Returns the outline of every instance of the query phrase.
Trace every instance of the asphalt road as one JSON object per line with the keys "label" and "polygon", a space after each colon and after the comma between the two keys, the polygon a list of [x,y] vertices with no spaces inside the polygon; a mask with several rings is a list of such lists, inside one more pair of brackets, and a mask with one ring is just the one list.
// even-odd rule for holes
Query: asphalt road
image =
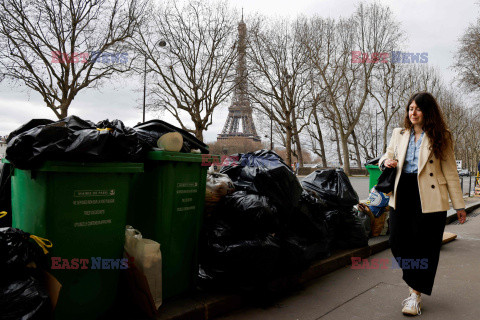
{"label": "asphalt road", "polygon": [[[369,178],[368,176],[364,177],[360,177],[356,176],[355,177],[351,177],[349,178],[352,185],[358,195],[360,200],[363,200],[368,198],[369,192]],[[468,193],[469,185],[469,177],[463,177],[463,190],[464,194]],[[470,177],[471,181],[470,189],[473,195],[475,181],[475,177],[471,176],[473,177]],[[302,177],[299,177],[300,182],[302,179]],[[459,180],[462,182],[462,179]]]}

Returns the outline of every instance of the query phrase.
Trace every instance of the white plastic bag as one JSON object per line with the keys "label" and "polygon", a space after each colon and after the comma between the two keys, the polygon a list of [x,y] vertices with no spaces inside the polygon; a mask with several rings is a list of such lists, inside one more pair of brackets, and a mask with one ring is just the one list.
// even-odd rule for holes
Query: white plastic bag
{"label": "white plastic bag", "polygon": [[135,251],[135,247],[139,239],[143,238],[142,237],[141,233],[137,230],[135,229],[131,226],[127,225],[125,231],[125,243],[124,248],[127,253],[131,256],[132,256]]}
{"label": "white plastic bag", "polygon": [[149,239],[144,239],[139,231],[130,226],[127,226],[125,232],[125,251],[134,258],[134,263],[143,274],[147,280],[149,287],[156,309],[160,307],[162,303],[162,258],[159,243]]}
{"label": "white plastic bag", "polygon": [[214,170],[209,170],[207,173],[206,191],[205,202],[205,210],[207,214],[211,213],[211,212],[220,200],[226,195],[234,192],[235,188],[232,181],[227,174],[216,173],[212,171]]}

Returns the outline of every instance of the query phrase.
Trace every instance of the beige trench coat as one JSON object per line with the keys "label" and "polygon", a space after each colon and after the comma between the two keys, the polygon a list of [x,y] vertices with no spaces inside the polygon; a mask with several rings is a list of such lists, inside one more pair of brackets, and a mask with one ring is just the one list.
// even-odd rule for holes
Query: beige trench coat
{"label": "beige trench coat", "polygon": [[[447,150],[445,156],[445,160],[441,160],[435,157],[432,150],[430,150],[431,142],[427,135],[424,133],[420,147],[418,163],[418,182],[422,211],[424,213],[443,211],[449,210],[449,196],[455,209],[465,208],[465,204],[463,198],[456,166],[455,156],[451,145],[447,146]],[[379,165],[386,159],[393,159],[395,151],[398,158],[398,163],[393,194],[390,198],[389,205],[394,208],[396,204],[396,191],[404,163],[408,146],[410,135],[410,130],[406,130],[402,133],[402,128],[396,128],[393,131],[389,145],[385,154],[379,159]]]}

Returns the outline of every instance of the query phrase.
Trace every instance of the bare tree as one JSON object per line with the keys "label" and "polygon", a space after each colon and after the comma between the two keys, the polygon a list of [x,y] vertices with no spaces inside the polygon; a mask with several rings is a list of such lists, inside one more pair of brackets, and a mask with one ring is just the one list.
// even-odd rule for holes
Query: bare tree
{"label": "bare tree", "polygon": [[68,108],[80,90],[98,85],[102,79],[107,79],[115,74],[129,70],[131,60],[124,46],[126,40],[132,37],[142,21],[145,3],[139,0],[74,0],[70,1],[54,0],[23,1],[19,0],[1,0],[0,5],[0,64],[4,77],[23,84],[40,94],[48,107],[61,119],[68,115]]}
{"label": "bare tree", "polygon": [[378,155],[375,149],[376,145],[375,141],[376,135],[374,122],[376,110],[370,107],[365,109],[361,116],[360,120],[355,129],[356,137],[357,137],[356,142],[360,150],[361,158],[366,159],[366,160],[375,158]]}
{"label": "bare tree", "polygon": [[327,20],[317,17],[312,18],[305,27],[305,36],[304,41],[305,51],[321,80],[321,85],[326,89],[328,105],[335,114],[334,123],[340,139],[343,153],[343,165],[346,173],[350,175],[350,169],[348,140],[359,120],[370,92],[372,73],[378,64],[363,58],[359,64],[352,61],[352,52],[359,51],[363,54],[373,55],[381,53],[393,47],[400,37],[396,24],[388,7],[384,7],[376,3],[367,5],[361,3],[351,18],[337,21]]}
{"label": "bare tree", "polygon": [[[405,105],[413,91],[414,82],[411,78],[418,79],[418,74],[416,74],[416,69],[406,65],[398,64],[390,62],[382,63],[373,75],[372,82],[372,88],[370,94],[378,109],[376,107],[374,113],[377,122],[377,114],[381,114],[381,121],[382,129],[380,142],[382,146],[380,152],[382,154],[386,152],[387,142],[387,137],[393,128],[392,123],[394,123],[395,115],[399,112],[403,117],[403,112]],[[375,156],[378,154],[377,145],[379,141],[375,141]],[[378,132],[375,132],[375,139],[378,140]]]}
{"label": "bare tree", "polygon": [[[240,43],[236,46],[237,25],[238,19],[225,2],[208,2],[193,0],[180,5],[173,1],[168,1],[165,5],[152,10],[149,24],[143,29],[133,43],[137,51],[145,57],[146,69],[152,71],[155,77],[155,84],[151,92],[155,98],[155,102],[151,109],[166,111],[176,119],[182,128],[194,134],[198,139],[203,140],[203,133],[212,124],[214,111],[227,99],[235,88],[235,64],[237,60],[238,50],[246,44]],[[158,41],[166,41],[166,48],[157,46]],[[193,128],[189,128],[189,121],[193,122]],[[239,29],[245,26],[239,25]]]}
{"label": "bare tree", "polygon": [[480,89],[480,50],[479,52],[480,44],[480,19],[477,19],[477,21],[469,26],[461,38],[459,47],[456,54],[453,66],[459,75],[460,77],[460,82],[470,91],[474,91],[478,92]]}
{"label": "bare tree", "polygon": [[285,20],[279,20],[272,22],[265,19],[257,19],[250,33],[248,50],[249,66],[249,85],[251,89],[251,98],[256,108],[273,119],[274,122],[280,126],[285,136],[281,139],[286,149],[286,163],[291,164],[293,156],[298,158],[303,167],[303,147],[300,139],[302,130],[306,127],[308,120],[307,104],[312,103],[309,99],[310,91],[309,66],[305,57],[300,39],[301,35],[300,20],[291,21]]}

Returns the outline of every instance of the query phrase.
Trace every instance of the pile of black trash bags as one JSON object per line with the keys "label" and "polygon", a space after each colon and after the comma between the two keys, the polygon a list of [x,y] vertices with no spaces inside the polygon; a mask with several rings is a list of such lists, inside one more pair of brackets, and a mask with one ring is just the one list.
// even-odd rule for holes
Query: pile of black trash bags
{"label": "pile of black trash bags", "polygon": [[42,270],[48,269],[46,257],[42,250],[34,241],[29,238],[29,234],[15,228],[0,228],[0,311],[0,319],[13,320],[21,319],[25,320],[36,319],[41,320],[46,319],[50,319],[52,314],[52,307],[45,283],[45,276]]}
{"label": "pile of black trash bags", "polygon": [[30,169],[40,165],[46,160],[67,161],[143,161],[146,153],[157,146],[157,141],[163,134],[171,132],[179,132],[183,137],[183,146],[181,152],[190,153],[194,148],[203,153],[208,153],[208,146],[186,131],[160,120],[152,120],[139,124],[132,128],[125,126],[121,120],[104,120],[97,123],[82,119],[76,116],[70,116],[61,120],[56,121],[44,119],[33,119],[8,135],[7,142],[6,158],[18,169]]}
{"label": "pile of black trash bags", "polygon": [[220,172],[228,175],[233,182],[236,191],[222,198],[212,214],[207,217],[201,234],[199,259],[200,265],[199,275],[200,285],[205,287],[218,286],[255,286],[286,274],[304,269],[315,260],[328,257],[334,248],[354,248],[368,245],[368,238],[353,206],[359,203],[358,197],[342,169],[318,170],[303,179],[301,184],[290,167],[274,151],[260,150],[252,153],[233,155],[224,160]]}

